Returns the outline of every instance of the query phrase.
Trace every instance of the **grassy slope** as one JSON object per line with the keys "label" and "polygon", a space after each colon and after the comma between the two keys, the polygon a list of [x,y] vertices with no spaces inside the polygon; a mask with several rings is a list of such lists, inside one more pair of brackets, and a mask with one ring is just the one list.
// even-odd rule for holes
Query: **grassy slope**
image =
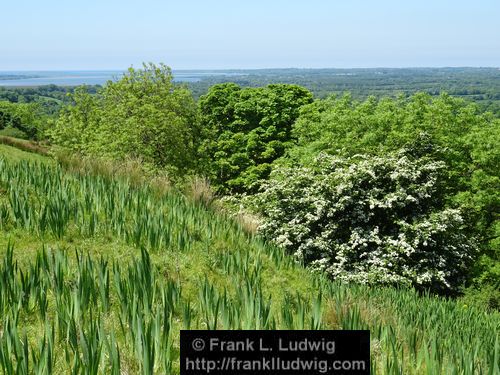
{"label": "grassy slope", "polygon": [[43,161],[47,162],[51,160],[46,157],[42,156],[38,154],[26,152],[14,147],[3,144],[0,143],[0,155],[11,161],[19,161],[23,160],[32,161]]}
{"label": "grassy slope", "polygon": [[[82,226],[71,222],[60,239],[49,231],[42,235],[32,228],[22,228],[14,220],[0,231],[0,254],[4,254],[9,242],[15,243],[14,257],[25,272],[33,262],[43,243],[47,248],[60,249],[69,259],[66,287],[70,291],[82,271],[77,266],[75,249],[97,261],[101,255],[122,268],[121,274],[126,274],[141,254],[138,244],[148,247],[158,285],[162,287],[170,280],[182,288],[178,302],[172,306],[171,329],[173,373],[178,365],[178,330],[188,325],[192,328],[205,328],[216,323],[218,328],[307,328],[319,326],[324,329],[371,329],[373,365],[377,373],[439,374],[462,373],[500,373],[493,366],[499,357],[498,334],[494,329],[500,325],[500,316],[464,306],[455,302],[420,296],[413,292],[386,288],[372,289],[360,286],[345,286],[332,283],[310,273],[282,256],[279,251],[246,234],[227,218],[178,197],[156,197],[147,190],[145,204],[149,209],[144,220],[157,209],[170,221],[168,227],[172,228],[172,241],[157,247],[148,245],[152,234],[143,234],[138,241],[118,233],[110,223],[114,214],[100,213],[98,230],[91,236],[81,233],[89,218],[85,212]],[[134,324],[120,329],[119,318],[127,316],[114,286],[111,290],[111,308],[106,311],[98,301],[82,311],[79,323],[84,334],[91,331],[88,313],[101,314],[104,335],[112,332],[120,348],[121,371],[139,374],[144,363],[144,352],[129,334],[134,331]],[[33,316],[38,307],[34,301],[31,308],[21,309],[19,328],[26,330],[31,346],[43,335],[46,319]],[[55,373],[63,373],[73,366],[75,353],[68,349],[68,337],[59,334],[60,343],[56,344]],[[0,145],[0,153],[13,162],[23,159],[43,161],[47,159]],[[56,289],[50,289],[48,321],[55,321],[60,311],[53,300],[57,295]],[[113,357],[104,345],[105,354],[98,361],[106,372],[112,371],[107,359]],[[155,371],[160,374],[168,367],[158,350]],[[0,176],[0,204],[8,205],[8,183],[2,188]],[[123,208],[124,221],[132,224],[136,211]],[[125,184],[119,183],[125,189],[130,200],[140,194]],[[78,187],[83,181],[67,175],[68,186]],[[153,306],[162,306],[161,298],[157,295]],[[70,360],[65,360],[63,353],[69,353]],[[95,201],[90,209],[98,211]],[[54,200],[48,193],[43,199]],[[39,190],[35,195],[42,196],[43,192]],[[89,176],[86,182],[96,180]],[[168,344],[159,344],[161,350]],[[34,170],[26,174],[36,174]]]}

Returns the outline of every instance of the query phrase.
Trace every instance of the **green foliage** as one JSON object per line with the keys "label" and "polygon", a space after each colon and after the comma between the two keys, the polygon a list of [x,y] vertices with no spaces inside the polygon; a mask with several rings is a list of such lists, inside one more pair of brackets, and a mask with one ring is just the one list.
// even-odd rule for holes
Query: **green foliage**
{"label": "green foliage", "polygon": [[142,159],[149,167],[166,169],[174,176],[180,175],[196,166],[196,152],[198,137],[196,106],[188,89],[173,84],[171,70],[163,65],[144,64],[143,69],[137,70],[132,68],[117,82],[110,81],[97,95],[90,95],[84,87],[76,89],[72,97],[75,105],[68,106],[61,114],[50,134],[55,143],[85,154],[121,159],[129,157]]}
{"label": "green foliage", "polygon": [[271,170],[271,163],[283,154],[291,146],[291,127],[298,115],[300,107],[312,101],[312,93],[296,85],[270,85],[264,88],[241,88],[235,84],[228,83],[213,86],[206,95],[200,98],[199,105],[204,137],[200,152],[208,158],[208,172],[215,185],[222,190],[237,192],[255,190],[259,180],[267,178]]}
{"label": "green foliage", "polygon": [[40,108],[38,104],[12,103],[4,101],[0,101],[0,131],[2,131],[2,135],[15,137],[37,139],[43,118],[41,117]]}
{"label": "green foliage", "polygon": [[87,149],[91,149],[91,142],[95,142],[98,135],[98,123],[99,119],[98,100],[96,97],[89,94],[85,85],[77,88],[71,96],[72,104],[65,107],[53,127],[48,130],[48,134],[53,142],[68,149],[82,153],[86,153]]}
{"label": "green foliage", "polygon": [[416,158],[410,155],[413,150],[405,150],[399,154],[382,157],[358,155],[350,158],[342,158],[325,155],[318,157],[311,168],[292,167],[277,169],[263,191],[258,197],[264,222],[261,227],[262,233],[315,269],[325,271],[335,279],[372,284],[410,285],[439,292],[456,290],[463,282],[475,250],[475,245],[463,230],[463,220],[459,210],[446,208],[442,190],[445,164],[424,158]]}
{"label": "green foliage", "polygon": [[28,139],[28,135],[23,131],[17,128],[16,128],[9,126],[0,130],[0,136],[15,138],[20,139]]}
{"label": "green foliage", "polygon": [[[500,227],[499,223],[500,201],[500,120],[488,114],[480,114],[476,106],[444,94],[436,99],[421,93],[408,98],[386,99],[378,100],[371,98],[363,102],[355,102],[348,96],[318,101],[302,109],[293,131],[298,140],[298,145],[290,150],[291,159],[306,165],[310,164],[318,152],[326,152],[333,155],[350,156],[360,153],[382,156],[399,149],[410,143],[419,144],[415,152],[420,155],[426,155],[446,163],[445,176],[441,191],[449,205],[463,207],[464,222],[479,241],[482,255],[471,272],[476,286],[487,285],[497,288],[500,281],[496,268],[500,258]],[[291,162],[284,159],[283,164]]]}
{"label": "green foliage", "polygon": [[481,115],[475,106],[444,94],[435,99],[426,94],[420,93],[408,98],[402,96],[397,99],[386,98],[379,100],[372,97],[363,102],[357,102],[347,95],[340,98],[331,97],[325,100],[318,101],[304,108],[294,128],[294,134],[298,140],[298,148],[293,152],[303,160],[314,156],[314,152],[321,151],[345,155],[352,155],[357,153],[378,154],[399,149],[415,139],[416,135],[425,132],[436,146],[447,149],[441,155],[449,164],[458,165],[463,163],[470,155],[471,150],[468,146],[465,138],[474,128],[493,127],[494,120],[486,115]]}
{"label": "green foliage", "polygon": [[[68,94],[74,91],[76,87],[68,86],[59,86],[52,84],[47,85],[28,87],[0,87],[0,100],[5,100],[14,103],[28,103],[35,104],[40,108],[40,113],[51,118],[58,115],[58,113],[63,106],[71,102],[70,98]],[[95,94],[99,86],[87,86],[90,93]]]}

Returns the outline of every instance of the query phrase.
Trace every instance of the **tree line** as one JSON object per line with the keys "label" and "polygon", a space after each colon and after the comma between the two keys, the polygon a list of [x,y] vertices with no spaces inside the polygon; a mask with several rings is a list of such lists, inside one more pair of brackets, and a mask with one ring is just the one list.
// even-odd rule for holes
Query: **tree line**
{"label": "tree line", "polygon": [[335,95],[319,100],[308,89],[295,84],[272,83],[262,87],[246,87],[230,82],[214,84],[196,101],[187,86],[174,83],[171,70],[165,65],[145,64],[142,69],[129,69],[123,78],[94,91],[84,86],[74,90],[57,117],[43,128],[42,135],[54,144],[84,155],[112,159],[139,158],[146,170],[166,172],[174,183],[194,174],[207,177],[218,194],[245,197],[247,209],[255,211],[262,219],[261,233],[313,268],[329,274],[332,278],[371,284],[407,285],[449,295],[460,295],[495,308],[500,305],[500,226],[499,222],[500,190],[500,120],[492,114],[483,112],[476,104],[443,93],[436,97],[426,93],[359,100],[350,95]]}

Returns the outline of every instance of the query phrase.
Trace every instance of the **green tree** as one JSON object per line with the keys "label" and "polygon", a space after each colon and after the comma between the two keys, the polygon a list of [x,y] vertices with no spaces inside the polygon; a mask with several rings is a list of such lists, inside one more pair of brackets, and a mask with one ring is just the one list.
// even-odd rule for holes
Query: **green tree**
{"label": "green tree", "polygon": [[222,190],[239,192],[256,190],[259,180],[267,178],[271,170],[271,163],[286,152],[291,145],[291,128],[299,114],[299,107],[312,102],[312,94],[307,90],[295,85],[275,84],[260,88],[241,88],[233,83],[213,85],[206,95],[201,97],[199,103],[200,114],[203,127],[204,140],[200,152],[206,156],[207,170],[214,183]]}
{"label": "green tree", "polygon": [[103,89],[93,97],[84,89],[77,90],[73,95],[74,104],[70,106],[61,114],[51,135],[55,142],[84,153],[120,159],[128,157],[140,158],[151,167],[168,170],[172,176],[180,176],[196,166],[197,158],[196,154],[199,134],[196,105],[189,90],[185,87],[174,84],[171,69],[162,64],[158,65],[144,64],[142,69],[131,68],[119,81],[109,81]]}
{"label": "green tree", "polygon": [[39,131],[43,120],[40,111],[40,106],[36,103],[12,103],[5,101],[0,101],[0,131],[4,130],[13,134],[18,134],[23,138],[27,138],[36,139],[39,135]]}
{"label": "green tree", "polygon": [[48,134],[54,143],[72,150],[85,154],[90,152],[94,143],[97,142],[100,117],[100,109],[98,99],[89,93],[87,86],[79,86],[71,95],[71,104],[64,107],[61,111],[58,118],[53,126],[48,130]]}

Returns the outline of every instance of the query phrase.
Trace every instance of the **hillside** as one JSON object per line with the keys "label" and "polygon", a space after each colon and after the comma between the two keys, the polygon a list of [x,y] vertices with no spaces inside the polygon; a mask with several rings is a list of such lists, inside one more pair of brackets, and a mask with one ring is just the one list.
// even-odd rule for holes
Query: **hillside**
{"label": "hillside", "polygon": [[330,281],[303,268],[280,250],[245,232],[241,225],[215,208],[208,208],[174,192],[165,192],[153,184],[134,185],[123,179],[67,172],[46,159],[2,145],[0,151],[0,249],[3,260],[0,269],[0,309],[1,313],[0,366],[5,374],[94,373],[128,374],[179,373],[179,329],[371,329],[372,374],[499,374],[500,343],[498,333],[500,313],[488,313],[455,301],[420,295],[411,290],[341,284]]}

